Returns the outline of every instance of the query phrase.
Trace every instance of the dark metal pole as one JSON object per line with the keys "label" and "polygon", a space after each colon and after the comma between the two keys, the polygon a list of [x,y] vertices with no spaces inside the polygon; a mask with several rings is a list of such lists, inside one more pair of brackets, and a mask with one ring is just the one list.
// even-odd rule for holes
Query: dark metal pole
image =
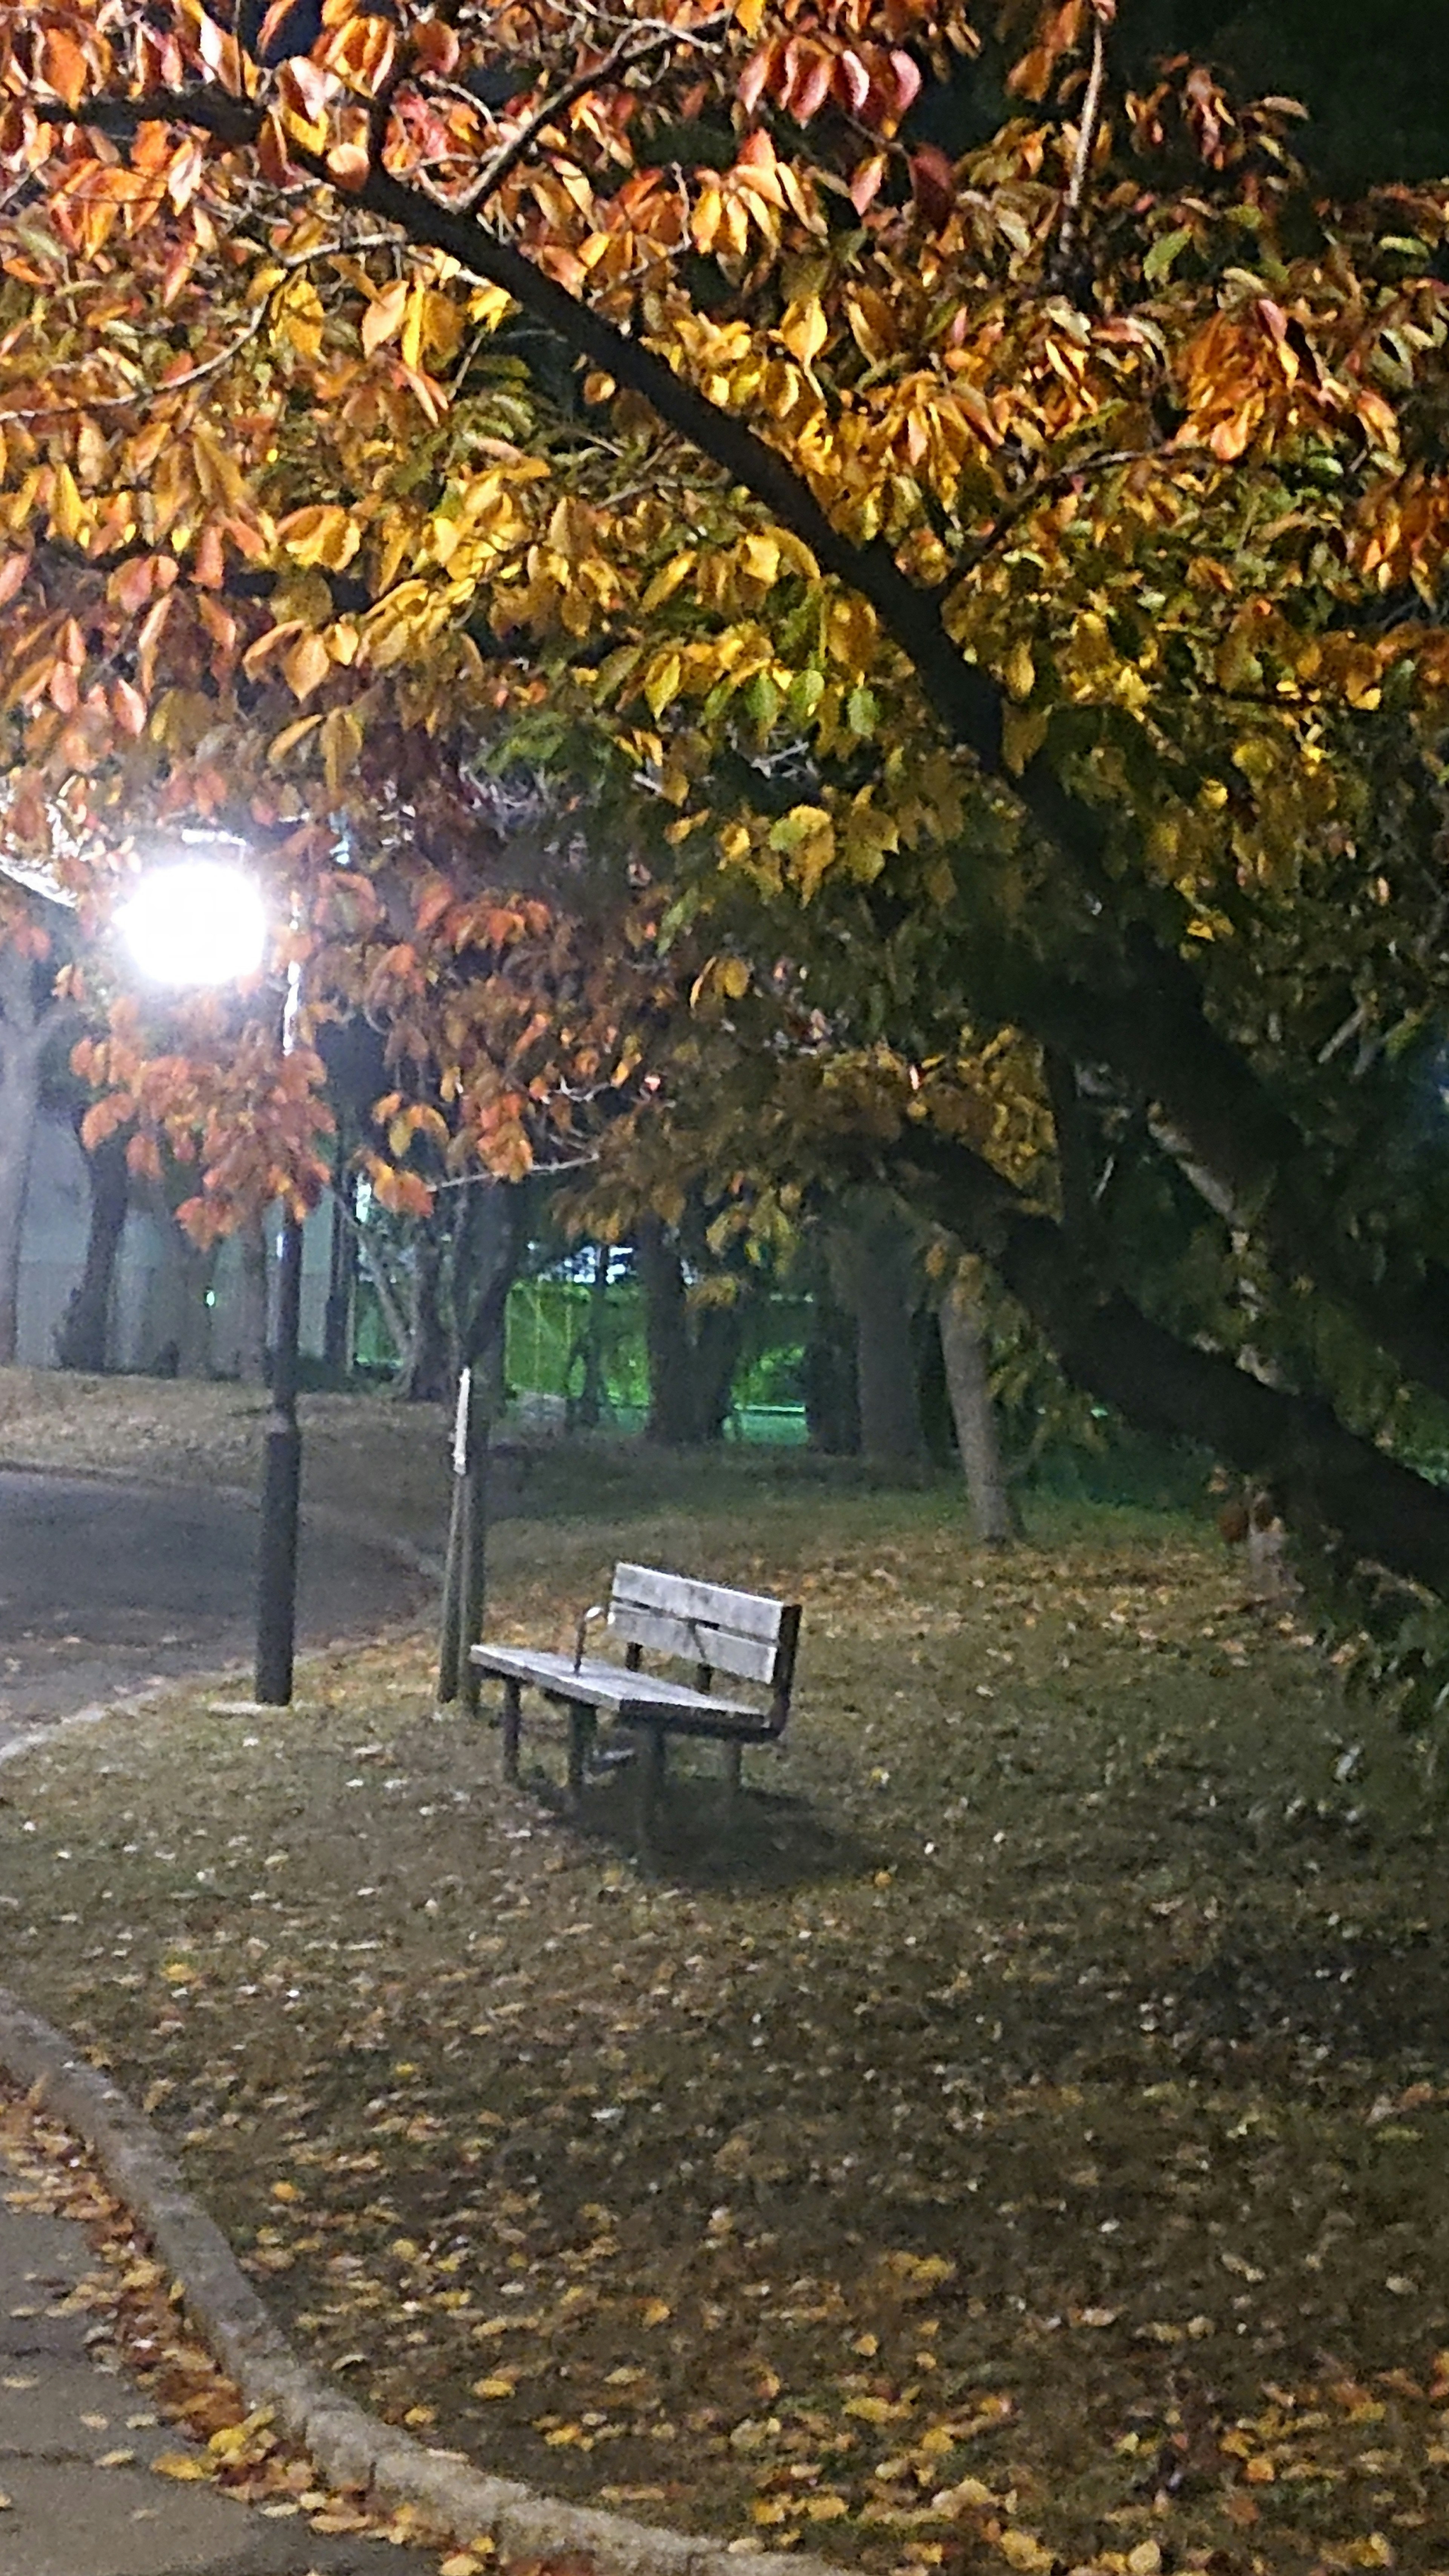
{"label": "dark metal pole", "polygon": [[[289,1210],[285,1215],[279,1248],[276,1321],[272,1375],[272,1404],[265,1435],[260,1531],[255,1696],[259,1704],[285,1706],[291,1703],[293,1687],[301,1458],[301,1437],[297,1409],[303,1246],[303,1223]],[[301,976],[295,963],[289,970],[282,1025],[282,1051],[285,1056],[294,1050]]]}

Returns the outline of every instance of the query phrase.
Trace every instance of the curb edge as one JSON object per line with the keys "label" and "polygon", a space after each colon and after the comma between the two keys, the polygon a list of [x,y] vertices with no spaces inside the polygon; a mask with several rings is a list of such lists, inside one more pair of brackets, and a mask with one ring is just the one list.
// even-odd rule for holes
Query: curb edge
{"label": "curb edge", "polygon": [[[188,2313],[221,2366],[235,2379],[249,2410],[270,2406],[283,2433],[299,2442],[334,2483],[365,2488],[391,2504],[408,2503],[432,2518],[460,2547],[486,2533],[503,2559],[538,2558],[569,2549],[591,2556],[604,2576],[780,2576],[778,2553],[732,2548],[716,2539],[682,2535],[600,2509],[555,2500],[523,2484],[475,2469],[458,2454],[433,2451],[330,2386],[292,2351],[213,2219],[190,2192],[154,2128],[119,2087],[85,2060],[66,2036],[0,1986],[0,2068],[77,2134],[180,2284]],[[841,2570],[814,2554],[790,2552],[790,2564],[804,2576],[841,2576]]]}

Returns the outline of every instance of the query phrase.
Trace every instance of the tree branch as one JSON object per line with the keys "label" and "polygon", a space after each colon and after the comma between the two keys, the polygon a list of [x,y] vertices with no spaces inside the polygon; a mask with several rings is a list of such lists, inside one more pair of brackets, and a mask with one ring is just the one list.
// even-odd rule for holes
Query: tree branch
{"label": "tree branch", "polygon": [[[1164,1106],[1193,1149],[1244,1198],[1258,1198],[1253,1225],[1279,1270],[1316,1279],[1418,1382],[1449,1392],[1449,1280],[1397,1291],[1387,1291],[1349,1237],[1329,1238],[1314,1194],[1305,1139],[1241,1055],[1208,1021],[1198,980],[1171,942],[1138,919],[1121,928],[1122,888],[1106,868],[1107,834],[1100,813],[1065,786],[1042,752],[1014,779],[1003,755],[1003,693],[989,675],[964,658],[942,622],[943,588],[921,589],[902,571],[886,541],[858,542],[837,528],[789,460],[747,425],[684,381],[662,357],[567,291],[469,211],[445,205],[378,166],[345,200],[393,225],[412,245],[440,250],[468,273],[503,290],[570,350],[640,395],[684,440],[802,540],[825,572],[866,599],[916,675],[940,728],[1026,811],[1067,862],[1094,918],[1083,940],[1100,957],[1105,988],[1052,979],[1046,1033],[1082,1062],[1104,1061]],[[233,145],[254,140],[263,111],[222,91],[198,89],[54,111],[54,118],[122,136],[158,119],[195,124]],[[324,158],[288,142],[293,162],[324,186],[337,186]],[[1166,926],[1181,923],[1182,905],[1170,888],[1151,891]],[[1018,941],[1012,980],[1032,984],[1036,962]]]}
{"label": "tree branch", "polygon": [[902,1195],[988,1259],[1042,1329],[1072,1382],[1150,1432],[1194,1442],[1283,1493],[1290,1517],[1314,1533],[1327,1523],[1358,1560],[1379,1564],[1442,1595],[1449,1584],[1449,1496],[1341,1425],[1322,1402],[1268,1386],[1222,1355],[1184,1341],[1151,1318],[1096,1272],[1053,1220],[1035,1213],[1006,1180],[967,1146],[923,1130],[908,1131],[884,1154],[886,1176]]}

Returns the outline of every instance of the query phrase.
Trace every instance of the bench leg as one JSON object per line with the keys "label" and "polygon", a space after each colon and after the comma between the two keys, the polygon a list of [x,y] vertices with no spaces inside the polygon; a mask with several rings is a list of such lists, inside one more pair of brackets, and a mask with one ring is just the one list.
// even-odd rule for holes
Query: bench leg
{"label": "bench leg", "polygon": [[726,1740],[723,1754],[723,1776],[728,1810],[732,1815],[738,1807],[742,1788],[742,1744],[737,1740]]}
{"label": "bench leg", "polygon": [[595,1712],[587,1706],[574,1703],[569,1706],[568,1791],[571,1804],[576,1809],[581,1805],[585,1787],[588,1759],[595,1731]]}
{"label": "bench leg", "polygon": [[521,1727],[521,1686],[517,1678],[507,1677],[503,1684],[502,1717],[502,1766],[505,1779],[516,1784],[519,1778],[519,1747]]}
{"label": "bench leg", "polygon": [[667,1735],[662,1727],[654,1726],[641,1731],[640,1757],[638,1762],[637,1807],[637,1824],[640,1843],[646,1850],[652,1841],[667,1776]]}

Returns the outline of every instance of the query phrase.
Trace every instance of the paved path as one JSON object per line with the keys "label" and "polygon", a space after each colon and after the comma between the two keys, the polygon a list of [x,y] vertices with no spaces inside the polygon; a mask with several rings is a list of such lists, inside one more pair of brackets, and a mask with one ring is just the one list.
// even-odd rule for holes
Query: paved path
{"label": "paved path", "polygon": [[[0,2493],[0,2576],[436,2576],[437,2556],[386,2542],[311,2533],[304,2517],[282,2521],[207,2487],[158,2476],[147,2465],[156,2455],[194,2447],[178,2426],[159,2424],[110,2343],[89,2340],[97,2320],[88,2309],[67,2312],[67,2297],[96,2267],[83,2230],[74,2220],[38,2215],[7,2203],[19,2179],[0,2144]],[[134,2462],[106,2467],[100,2461],[119,2450],[134,2454]]]}
{"label": "paved path", "polygon": [[[257,1511],[243,1500],[205,1490],[168,1489],[0,1470],[0,1745],[87,1703],[116,1698],[167,1675],[249,1663],[253,1645]],[[317,1645],[335,1637],[370,1633],[420,1608],[425,1588],[387,1550],[348,1538],[325,1524],[308,1527],[304,1516],[299,1595],[299,1643]]]}

